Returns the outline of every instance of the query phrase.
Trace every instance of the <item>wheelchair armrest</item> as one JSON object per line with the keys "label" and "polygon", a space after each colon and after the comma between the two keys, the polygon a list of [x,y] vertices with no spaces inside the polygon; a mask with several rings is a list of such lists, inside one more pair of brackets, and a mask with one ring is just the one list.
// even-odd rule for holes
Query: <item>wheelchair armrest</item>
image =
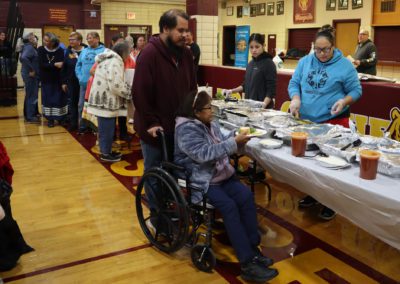
{"label": "wheelchair armrest", "polygon": [[185,176],[188,176],[190,172],[183,167],[172,163],[167,161],[163,161],[161,164],[162,168],[164,168],[168,170],[180,172],[185,174]]}
{"label": "wheelchair armrest", "polygon": [[204,189],[200,188],[190,185],[187,187],[191,190],[200,192],[204,194],[204,192],[205,194]]}

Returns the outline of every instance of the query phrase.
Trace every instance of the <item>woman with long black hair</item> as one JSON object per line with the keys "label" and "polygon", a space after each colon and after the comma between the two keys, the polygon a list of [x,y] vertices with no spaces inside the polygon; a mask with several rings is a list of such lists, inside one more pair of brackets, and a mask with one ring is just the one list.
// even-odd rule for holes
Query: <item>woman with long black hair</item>
{"label": "woman with long black hair", "polygon": [[276,67],[272,60],[272,56],[264,50],[265,48],[265,40],[263,35],[254,32],[249,39],[249,46],[252,58],[247,67],[243,84],[233,89],[224,91],[227,96],[235,92],[245,92],[245,98],[263,102],[263,108],[274,108],[274,103],[273,98],[275,97],[276,91]]}

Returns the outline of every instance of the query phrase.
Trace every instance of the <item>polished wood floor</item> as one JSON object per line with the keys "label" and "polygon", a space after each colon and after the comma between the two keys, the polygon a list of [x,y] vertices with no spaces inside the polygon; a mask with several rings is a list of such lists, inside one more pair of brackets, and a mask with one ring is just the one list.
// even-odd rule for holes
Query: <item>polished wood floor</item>
{"label": "polished wood floor", "polygon": [[[60,126],[49,128],[44,125],[25,124],[22,115],[23,92],[19,91],[18,107],[0,107],[0,139],[7,148],[14,170],[12,205],[15,218],[18,222],[25,238],[35,251],[22,256],[17,267],[0,275],[6,283],[230,283],[240,283],[237,261],[230,246],[226,243],[223,231],[215,233],[214,247],[219,261],[216,270],[210,274],[199,272],[191,264],[189,252],[186,248],[172,255],[166,255],[149,246],[137,222],[134,204],[132,177],[139,177],[143,170],[143,162],[140,158],[140,148],[135,146],[125,152],[124,160],[111,166],[100,163],[96,157],[96,150],[93,137],[76,137]],[[297,209],[297,201],[303,194],[284,184],[269,179],[273,189],[272,202],[268,202],[266,189],[259,184],[256,189],[256,202],[258,206],[260,228],[263,233],[262,242],[263,252],[274,257],[280,275],[269,283],[400,283],[400,252],[370,235],[340,216],[329,222],[321,223],[315,216],[315,210],[302,211]]]}

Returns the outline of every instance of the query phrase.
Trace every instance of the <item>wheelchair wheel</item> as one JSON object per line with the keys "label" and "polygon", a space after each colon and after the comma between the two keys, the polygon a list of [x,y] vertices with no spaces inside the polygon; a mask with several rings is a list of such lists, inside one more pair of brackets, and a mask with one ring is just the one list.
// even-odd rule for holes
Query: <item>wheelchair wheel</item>
{"label": "wheelchair wheel", "polygon": [[136,207],[138,220],[143,231],[148,240],[156,247],[162,251],[169,253],[175,252],[184,246],[187,239],[189,228],[189,215],[187,203],[175,179],[167,172],[160,168],[152,168],[144,174],[137,188],[136,195]]}
{"label": "wheelchair wheel", "polygon": [[192,248],[191,253],[191,258],[193,263],[200,271],[207,272],[211,272],[215,266],[216,264],[216,258],[214,253],[211,248],[205,245],[197,245]]}

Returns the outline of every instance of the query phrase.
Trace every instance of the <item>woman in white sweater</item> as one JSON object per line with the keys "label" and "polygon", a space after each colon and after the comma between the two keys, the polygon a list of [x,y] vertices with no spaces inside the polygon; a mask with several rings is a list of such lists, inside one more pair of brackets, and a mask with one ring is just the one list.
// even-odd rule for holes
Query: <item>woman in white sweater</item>
{"label": "woman in white sweater", "polygon": [[102,161],[115,162],[121,160],[121,154],[117,152],[112,152],[112,145],[115,128],[116,116],[127,116],[127,102],[131,97],[131,86],[126,83],[124,76],[124,61],[129,56],[130,50],[129,45],[125,42],[116,44],[111,51],[107,49],[96,57],[97,66],[89,98],[87,112],[98,117],[98,130],[100,151],[101,153],[100,158]]}

